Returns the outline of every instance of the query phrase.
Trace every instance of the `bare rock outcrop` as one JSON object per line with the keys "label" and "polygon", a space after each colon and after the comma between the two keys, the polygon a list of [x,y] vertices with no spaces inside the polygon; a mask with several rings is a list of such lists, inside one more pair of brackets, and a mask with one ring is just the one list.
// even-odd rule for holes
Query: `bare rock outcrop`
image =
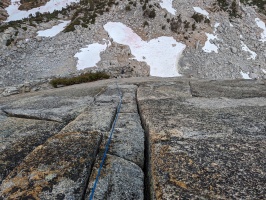
{"label": "bare rock outcrop", "polygon": [[[26,94],[0,98],[0,199],[89,199],[96,180],[98,181],[94,191],[94,199],[258,199],[264,199],[266,192],[265,188],[266,118],[266,85],[263,81],[241,80],[212,81],[178,78],[151,78],[112,79]],[[113,134],[100,174],[98,175],[110,134]],[[121,108],[118,113],[121,98]]]}
{"label": "bare rock outcrop", "polygon": [[[147,177],[149,181],[148,192],[150,199],[238,199],[242,198],[253,199],[262,199],[266,196],[265,185],[265,162],[264,155],[266,151],[265,146],[266,122],[266,98],[265,94],[266,84],[257,82],[237,80],[233,81],[200,81],[196,81],[168,83],[164,82],[141,85],[138,89],[138,101],[141,117],[147,133],[146,137],[149,151],[147,163]],[[183,90],[184,86],[192,91]]]}

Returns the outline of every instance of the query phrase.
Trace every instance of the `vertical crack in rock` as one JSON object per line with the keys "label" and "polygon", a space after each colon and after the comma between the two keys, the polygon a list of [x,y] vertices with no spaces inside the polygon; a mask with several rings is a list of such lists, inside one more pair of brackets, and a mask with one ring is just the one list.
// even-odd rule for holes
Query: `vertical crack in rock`
{"label": "vertical crack in rock", "polygon": [[102,136],[97,147],[95,156],[92,162],[91,168],[90,169],[88,173],[87,174],[86,181],[85,179],[85,184],[82,194],[81,200],[85,200],[86,195],[88,186],[89,184],[90,178],[92,174],[93,166],[94,166],[100,150],[101,144],[103,141],[103,136]]}
{"label": "vertical crack in rock", "polygon": [[[94,161],[93,159],[92,167],[91,167],[87,177],[86,180],[86,184],[83,191],[82,195],[81,200],[85,200],[86,198],[86,194],[88,194],[90,193],[89,188],[89,184],[91,179],[93,168],[93,166],[95,166],[96,161],[100,154],[101,148],[101,146],[104,146],[104,148],[106,144],[102,144],[105,142],[104,135],[103,133],[102,136],[100,143],[99,141],[99,143],[96,154]],[[112,126],[113,122],[114,124],[115,116],[116,116],[118,111],[116,107],[115,111],[111,117],[111,123],[109,124],[108,133],[110,133]],[[107,92],[107,87],[105,90],[101,90],[94,98],[94,100],[93,104],[96,104],[97,102],[97,97],[98,97],[105,92]],[[102,157],[101,158],[102,160]]]}
{"label": "vertical crack in rock", "polygon": [[137,95],[137,89],[136,91],[136,101],[137,105],[138,113],[140,117],[142,127],[144,131],[144,168],[143,167],[144,175],[144,200],[151,200],[152,193],[151,188],[151,174],[150,169],[151,171],[150,164],[150,150],[149,133],[148,126],[146,125],[144,120],[142,116],[140,111],[140,107]]}
{"label": "vertical crack in rock", "polygon": [[189,89],[190,94],[193,98],[192,89],[191,81],[188,81]]}
{"label": "vertical crack in rock", "polygon": [[[102,137],[101,141],[99,143],[96,154],[95,159],[94,158],[93,163],[89,173],[88,173],[89,175],[86,180],[86,184],[84,188],[81,200],[86,200],[86,194],[89,193],[91,192],[88,192],[90,180],[92,175],[93,167],[94,165],[95,167],[96,159],[99,157],[100,153],[99,153],[101,149],[101,144],[105,142],[106,141],[102,138],[105,136],[102,135]],[[115,117],[117,113],[117,108],[116,111],[112,117],[112,123],[110,124],[109,131],[109,133],[112,127],[112,125],[114,122]],[[104,146],[105,148],[105,143]],[[102,160],[102,157],[101,158]]]}
{"label": "vertical crack in rock", "polygon": [[137,86],[133,85],[124,85],[120,87],[122,87],[123,95],[122,105],[112,140],[110,147],[110,151],[108,153],[134,163],[143,169],[144,163],[144,131],[141,125],[141,123],[137,108],[136,97],[136,92]]}
{"label": "vertical crack in rock", "polygon": [[[137,199],[141,200],[144,199],[144,174],[143,170],[144,160],[144,134],[137,108],[136,97],[136,92],[137,86],[133,85],[121,85],[119,86],[123,94],[122,105],[114,131],[111,143],[109,147],[108,153],[100,175],[94,195],[94,199]],[[102,158],[103,152],[105,149],[105,144],[107,139],[106,137],[103,141],[95,163],[91,175],[85,197],[83,200],[88,200],[96,178]],[[118,114],[117,109],[114,115]]]}
{"label": "vertical crack in rock", "polygon": [[[34,150],[37,146],[42,145],[50,138],[60,132],[65,127],[77,118],[79,115],[73,120],[67,123],[67,122],[62,123],[56,120],[34,116],[26,115],[14,114],[4,110],[0,108],[0,114],[9,118],[1,123],[0,132],[5,133],[0,140],[0,162],[5,163],[1,165],[0,172],[0,185],[10,172],[22,162],[24,158]],[[94,99],[106,90],[103,88],[99,93],[94,96]],[[20,124],[18,127],[13,124],[16,123]],[[91,102],[88,106],[92,105],[95,101]],[[7,135],[14,137],[16,139],[13,139]]]}

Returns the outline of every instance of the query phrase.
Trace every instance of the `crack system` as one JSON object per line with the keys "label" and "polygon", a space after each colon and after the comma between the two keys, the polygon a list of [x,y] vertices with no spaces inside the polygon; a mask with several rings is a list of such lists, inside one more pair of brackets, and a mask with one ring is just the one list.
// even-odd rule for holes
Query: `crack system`
{"label": "crack system", "polygon": [[148,127],[147,127],[143,118],[140,111],[140,107],[139,102],[137,96],[137,89],[136,92],[136,102],[137,106],[138,114],[140,118],[142,128],[144,131],[144,170],[143,168],[144,176],[144,200],[151,200],[152,198],[151,182],[150,163],[150,149],[149,134]]}

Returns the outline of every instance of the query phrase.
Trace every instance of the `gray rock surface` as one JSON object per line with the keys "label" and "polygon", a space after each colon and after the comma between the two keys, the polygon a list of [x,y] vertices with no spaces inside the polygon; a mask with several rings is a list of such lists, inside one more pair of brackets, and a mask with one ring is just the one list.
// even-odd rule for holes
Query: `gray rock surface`
{"label": "gray rock surface", "polygon": [[[119,100],[119,90],[123,96],[121,109],[107,156],[95,192],[95,199],[264,199],[266,195],[265,187],[266,119],[266,86],[263,81],[237,80],[213,81],[177,78],[151,78],[114,79],[100,81],[33,93],[22,94],[8,97],[0,98],[0,164],[1,168],[0,199],[88,199],[93,184],[95,180],[114,118]],[[46,112],[50,109],[62,122],[54,122],[51,114],[49,119],[38,120],[28,112],[29,107],[33,113]],[[21,109],[21,115],[9,116],[6,111],[12,106],[17,109]],[[57,115],[57,108],[72,101]],[[70,111],[71,119],[64,118]]]}
{"label": "gray rock surface", "polygon": [[38,146],[42,144],[50,137],[58,133],[63,126],[61,123],[40,120],[22,119],[18,118],[8,117],[0,121],[1,126],[0,127],[0,184],[7,175],[33,150]]}
{"label": "gray rock surface", "polygon": [[266,83],[262,81],[248,80],[242,80],[214,81],[207,81],[204,80],[200,81],[194,81],[196,82],[191,81],[190,86],[191,84],[191,92],[193,96],[198,97],[205,97],[209,98],[220,97],[224,97],[236,99],[243,98],[262,97],[266,97],[266,93],[265,86],[266,88]]}
{"label": "gray rock surface", "polygon": [[21,164],[9,174],[9,176],[5,179],[0,187],[0,197],[7,199],[25,198],[26,199],[77,199],[81,198],[86,188],[87,179],[89,178],[91,169],[94,162],[101,139],[100,134],[96,132],[82,133],[77,132],[75,133],[66,133],[58,134],[52,137],[45,143],[39,146],[27,156]]}
{"label": "gray rock surface", "polygon": [[[265,147],[266,129],[266,99],[264,93],[266,86],[253,81],[194,81],[190,82],[193,97],[186,94],[173,96],[167,89],[168,84],[159,91],[152,83],[138,87],[138,99],[140,114],[147,133],[146,137],[149,151],[149,160],[146,160],[148,166],[146,174],[149,184],[147,193],[152,199],[264,199],[266,194],[265,183],[265,162],[264,155],[266,151]],[[161,93],[165,94],[162,99]]]}
{"label": "gray rock surface", "polygon": [[140,119],[138,114],[134,113],[135,114],[128,113],[126,114],[123,113],[119,114],[118,120],[110,147],[110,149],[109,153],[125,159],[130,161],[136,164],[143,169],[144,165],[144,132],[142,128]]}
{"label": "gray rock surface", "polygon": [[103,93],[95,97],[94,103],[93,101],[75,120],[74,120],[67,125],[62,131],[63,132],[81,131],[84,132],[96,130],[103,132],[108,132],[111,128],[112,122],[116,113],[116,111],[118,103],[118,95],[119,95],[117,90],[114,86],[110,86],[105,89]]}
{"label": "gray rock surface", "polygon": [[25,98],[22,98],[18,101],[14,101],[6,104],[1,108],[4,112],[11,116],[15,116],[27,118],[40,119],[56,121],[61,122],[68,122],[72,120],[88,106],[94,100],[94,96],[99,93],[103,89],[100,87],[90,90],[76,89],[71,90],[71,92],[62,90],[51,90],[44,94],[40,94],[29,96],[26,95]]}
{"label": "gray rock surface", "polygon": [[[98,185],[95,191],[93,199],[99,199],[97,200],[106,199],[122,199],[120,200],[134,199],[139,200],[144,199],[144,176],[143,172],[140,167],[133,163],[118,157],[110,155],[108,155],[102,171],[101,175],[99,179]],[[101,159],[98,159],[93,169],[92,174],[87,191],[91,191],[97,174]],[[90,196],[90,192],[88,192],[85,199],[88,200]]]}

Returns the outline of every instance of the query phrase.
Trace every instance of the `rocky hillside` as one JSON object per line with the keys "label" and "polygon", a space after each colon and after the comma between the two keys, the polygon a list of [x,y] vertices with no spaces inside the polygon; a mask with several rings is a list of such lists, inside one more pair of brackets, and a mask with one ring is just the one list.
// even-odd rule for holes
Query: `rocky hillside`
{"label": "rocky hillside", "polygon": [[[110,71],[119,69],[122,76],[162,76],[167,77],[178,76],[215,79],[262,79],[266,77],[265,52],[266,47],[265,8],[265,1],[227,0],[194,0],[190,1],[182,0],[176,1],[154,0],[129,0],[125,1],[111,0],[66,0],[58,2],[54,1],[39,1],[27,11],[20,9],[26,2],[30,4],[33,1],[23,1],[14,0],[1,2],[1,15],[6,21],[2,21],[0,28],[0,87],[4,88],[8,86],[20,86],[25,83],[46,81],[52,76],[63,76],[79,72],[79,70],[93,69]],[[124,75],[124,68],[130,72]]]}
{"label": "rocky hillside", "polygon": [[8,16],[8,14],[6,10],[4,9],[9,6],[11,2],[10,0],[3,0],[2,2],[1,0],[0,7],[0,21],[1,21],[5,20]]}
{"label": "rocky hillside", "polygon": [[[132,78],[128,79],[114,79],[27,94],[8,97],[0,99],[0,199],[89,199],[94,182],[100,165],[107,140],[116,114],[118,114],[117,120],[105,163],[104,163],[94,195],[94,199],[265,199],[266,195],[265,185],[266,121],[266,86],[264,82],[250,80],[216,81],[205,81],[193,79],[175,78]],[[120,101],[120,91],[122,95],[121,111],[116,111]]]}

